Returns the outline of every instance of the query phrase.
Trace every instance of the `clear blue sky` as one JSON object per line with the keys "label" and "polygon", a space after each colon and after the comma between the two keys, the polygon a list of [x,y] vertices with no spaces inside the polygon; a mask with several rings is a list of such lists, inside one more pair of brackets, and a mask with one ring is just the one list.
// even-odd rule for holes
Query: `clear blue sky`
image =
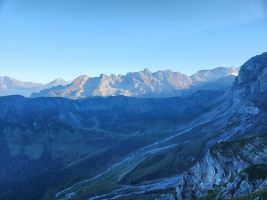
{"label": "clear blue sky", "polygon": [[111,74],[109,73],[123,74],[129,71],[138,71],[146,67],[154,71],[161,69],[169,69],[182,72],[187,74],[191,74],[198,70],[220,66],[238,66],[252,56],[267,51],[267,5],[265,0],[156,0],[0,0],[0,75],[8,75],[18,79],[39,82],[47,82],[57,77],[61,77],[70,80],[79,75],[86,74],[90,76],[96,76],[102,73]]}

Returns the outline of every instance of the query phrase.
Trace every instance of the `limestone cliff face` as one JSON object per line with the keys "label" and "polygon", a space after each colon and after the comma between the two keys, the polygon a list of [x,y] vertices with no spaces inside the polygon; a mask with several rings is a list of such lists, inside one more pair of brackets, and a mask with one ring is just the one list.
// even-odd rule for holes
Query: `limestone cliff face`
{"label": "limestone cliff face", "polygon": [[[267,163],[267,144],[266,135],[260,136],[261,133],[266,132],[267,94],[267,53],[252,58],[241,67],[239,74],[235,81],[234,85],[229,98],[233,98],[233,105],[229,109],[232,116],[229,117],[228,127],[226,127],[227,137],[221,137],[225,140],[237,140],[234,142],[221,142],[217,144],[209,150],[204,158],[182,175],[177,187],[177,193],[178,199],[192,199],[208,195],[209,190],[215,190],[217,199],[229,199],[250,193],[266,185],[266,177],[257,177],[253,179],[250,178],[250,171],[256,173],[261,170],[267,170],[266,165],[260,166]],[[250,137],[247,139],[242,139],[242,137]]]}
{"label": "limestone cliff face", "polygon": [[[218,190],[217,198],[228,199],[252,192],[260,187],[255,187],[255,183],[262,187],[266,185],[266,177],[260,178],[255,177],[255,181],[248,181],[246,169],[255,165],[259,165],[267,162],[267,135],[264,136],[231,142],[220,142],[210,149],[204,158],[189,170],[183,174],[177,188],[177,193],[178,199],[184,200],[187,199],[192,199],[205,196],[212,190]],[[264,170],[267,166],[263,166]]]}
{"label": "limestone cliff face", "polygon": [[[233,177],[225,184],[220,189],[217,196],[220,199],[229,199],[238,198],[238,197],[247,195],[258,191],[267,186],[267,165],[262,163],[260,164],[255,164],[251,165],[243,170],[235,177]],[[265,162],[266,164],[266,160],[264,160]]]}
{"label": "limestone cliff face", "polygon": [[234,102],[235,106],[241,108],[238,110],[254,114],[256,114],[262,109],[266,110],[267,106],[267,100],[266,102],[267,96],[267,53],[263,53],[262,55],[256,56],[247,61],[241,68],[240,72],[234,84],[234,92],[233,90],[234,98]]}

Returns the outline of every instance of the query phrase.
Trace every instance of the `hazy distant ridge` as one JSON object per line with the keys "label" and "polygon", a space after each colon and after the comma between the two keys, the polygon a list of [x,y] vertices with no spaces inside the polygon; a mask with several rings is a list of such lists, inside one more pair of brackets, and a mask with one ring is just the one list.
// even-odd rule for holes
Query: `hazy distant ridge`
{"label": "hazy distant ridge", "polygon": [[46,84],[35,83],[31,82],[25,82],[6,76],[0,76],[0,96],[13,95],[18,95],[29,96],[34,92],[38,92],[44,89],[45,89],[60,85],[66,85],[67,83],[66,81],[60,78],[54,80]]}

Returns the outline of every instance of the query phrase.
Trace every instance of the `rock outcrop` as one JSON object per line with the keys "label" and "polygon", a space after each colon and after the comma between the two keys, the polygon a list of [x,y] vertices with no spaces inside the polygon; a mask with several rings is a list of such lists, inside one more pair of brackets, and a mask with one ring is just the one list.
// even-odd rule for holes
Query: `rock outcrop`
{"label": "rock outcrop", "polygon": [[[266,185],[266,177],[259,178],[257,177],[252,181],[248,181],[248,173],[246,173],[246,169],[251,169],[254,165],[256,166],[262,164],[267,163],[267,133],[264,136],[229,142],[221,142],[212,147],[208,152],[204,159],[199,162],[186,172],[183,175],[179,182],[177,189],[177,193],[178,199],[184,200],[188,199],[188,200],[205,196],[211,191],[217,191],[217,197],[223,199],[229,199],[252,192],[259,188]],[[257,183],[256,188],[253,182]],[[257,173],[256,171],[251,173]]]}
{"label": "rock outcrop", "polygon": [[235,81],[234,88],[234,100],[235,106],[241,108],[239,109],[250,112],[256,114],[261,109],[266,111],[267,105],[267,76],[267,53],[263,53],[262,55],[256,56],[250,59],[242,66],[239,74]]}

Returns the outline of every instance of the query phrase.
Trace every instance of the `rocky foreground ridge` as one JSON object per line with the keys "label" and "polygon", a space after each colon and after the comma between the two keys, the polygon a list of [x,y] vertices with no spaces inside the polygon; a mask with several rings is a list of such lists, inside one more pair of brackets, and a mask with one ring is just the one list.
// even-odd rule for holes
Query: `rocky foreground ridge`
{"label": "rocky foreground ridge", "polygon": [[229,126],[226,130],[232,130],[231,134],[227,134],[226,141],[222,141],[210,148],[204,158],[183,174],[176,189],[177,193],[177,198],[183,200],[188,200],[197,198],[226,199],[232,199],[251,194],[258,194],[259,199],[264,198],[261,194],[261,190],[266,190],[267,182],[267,126],[266,122],[267,102],[267,53],[252,58],[243,65],[231,91],[233,95],[233,103],[230,108],[233,114],[229,121]]}

